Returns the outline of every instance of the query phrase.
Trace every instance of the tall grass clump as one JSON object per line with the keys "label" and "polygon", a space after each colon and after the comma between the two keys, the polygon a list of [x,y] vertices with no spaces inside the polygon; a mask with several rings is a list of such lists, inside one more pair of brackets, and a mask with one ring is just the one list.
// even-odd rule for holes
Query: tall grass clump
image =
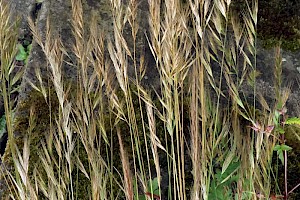
{"label": "tall grass clump", "polygon": [[[279,47],[276,56],[274,91],[276,100],[275,105],[269,105],[261,94],[257,93],[256,80],[258,73],[256,63],[257,36],[256,32],[257,22],[258,0],[245,1],[245,9],[237,15],[234,3],[229,0],[189,0],[184,2],[171,0],[148,1],[148,30],[141,30],[139,22],[140,14],[139,1],[133,0],[124,1],[110,0],[113,26],[113,34],[108,36],[99,28],[96,12],[91,13],[88,25],[86,22],[81,0],[71,0],[72,8],[73,45],[71,49],[65,48],[62,40],[52,29],[51,20],[47,21],[44,36],[39,31],[33,21],[29,20],[35,43],[40,47],[47,61],[47,81],[40,69],[36,69],[37,82],[29,84],[40,94],[49,113],[43,120],[36,119],[39,104],[31,104],[27,120],[28,126],[20,138],[14,138],[14,130],[19,125],[13,115],[13,103],[10,98],[14,85],[20,77],[19,72],[12,77],[17,37],[17,28],[10,25],[8,9],[1,0],[0,38],[1,42],[1,90],[4,101],[9,140],[8,150],[14,160],[3,172],[8,188],[6,194],[15,199],[126,199],[130,200],[165,199],[221,200],[226,199],[269,199],[280,193],[274,169],[273,153],[275,146],[285,139],[281,136],[285,105],[289,92],[281,86],[281,65]],[[139,44],[141,32],[145,34],[154,65],[147,65],[144,58],[149,57],[141,52]],[[143,82],[147,71],[157,71],[159,78],[158,89],[154,90]],[[71,79],[64,78],[64,68],[76,68],[77,74]],[[39,133],[38,142],[31,137],[35,132]],[[42,121],[47,123],[46,128],[41,129]],[[73,62],[64,62],[71,57]],[[16,107],[21,112],[22,105]]]}
{"label": "tall grass clump", "polygon": [[[15,172],[16,176],[13,179],[11,175],[6,180],[5,176],[3,182],[17,186],[9,189],[11,194],[18,194],[19,198],[26,199],[37,199],[33,185],[31,184],[28,176],[29,168],[29,138],[24,136],[24,143],[21,153],[16,144],[14,130],[14,117],[16,100],[12,95],[18,91],[18,85],[25,69],[20,69],[16,68],[15,57],[17,54],[18,28],[18,17],[11,17],[9,5],[0,0],[0,28],[1,26],[0,35],[0,62],[1,68],[0,72],[1,88],[0,90],[3,101],[6,123],[6,129],[8,133],[8,141],[7,145],[9,150],[10,150],[14,166],[11,170],[11,173]],[[30,111],[29,121],[32,123],[29,123],[28,134],[34,127],[34,117]],[[2,166],[1,170],[1,174],[5,173]]]}

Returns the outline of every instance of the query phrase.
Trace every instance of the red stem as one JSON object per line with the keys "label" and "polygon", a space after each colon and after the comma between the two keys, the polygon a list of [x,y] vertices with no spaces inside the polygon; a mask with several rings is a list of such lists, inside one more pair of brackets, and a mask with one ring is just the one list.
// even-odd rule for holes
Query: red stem
{"label": "red stem", "polygon": [[[287,151],[284,151],[284,188],[285,186],[284,199],[287,200],[288,200],[288,197],[289,193],[288,195],[287,180]],[[285,114],[283,114],[282,119],[283,124],[282,127],[284,130],[284,127],[286,119]],[[281,144],[285,144],[285,136],[286,135],[282,134],[282,139]]]}
{"label": "red stem", "polygon": [[285,183],[285,190],[284,199],[287,200],[288,199],[288,195],[287,180],[287,151],[284,151],[284,169]]}

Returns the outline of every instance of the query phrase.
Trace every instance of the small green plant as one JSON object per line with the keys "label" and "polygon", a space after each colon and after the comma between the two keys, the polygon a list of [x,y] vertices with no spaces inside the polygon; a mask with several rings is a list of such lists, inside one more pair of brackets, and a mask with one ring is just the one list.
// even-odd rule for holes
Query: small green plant
{"label": "small green plant", "polygon": [[284,106],[282,109],[275,110],[275,114],[274,121],[278,128],[280,135],[280,136],[279,140],[280,144],[278,144],[274,147],[274,151],[277,151],[278,158],[279,158],[284,166],[285,182],[285,190],[284,194],[283,199],[287,200],[289,196],[290,192],[291,193],[300,186],[300,183],[295,186],[292,190],[288,191],[287,176],[287,169],[288,171],[287,161],[288,157],[287,152],[291,150],[292,150],[292,148],[286,145],[285,133],[285,129],[284,129],[286,125],[300,125],[300,119],[296,117],[287,118],[286,114],[287,110]]}
{"label": "small green plant", "polygon": [[23,61],[26,65],[29,56],[30,50],[31,52],[32,45],[30,44],[24,47],[22,44],[18,44],[18,52],[16,56],[16,60],[19,61]]}
{"label": "small green plant", "polygon": [[215,178],[211,181],[210,190],[209,194],[208,199],[223,200],[232,199],[233,194],[231,189],[229,189],[233,183],[237,181],[239,177],[235,174],[237,170],[238,170],[240,166],[240,162],[231,162],[225,171],[223,172],[219,169],[217,169],[215,176]]}
{"label": "small green plant", "polygon": [[[158,178],[153,178],[155,179],[150,179],[147,184],[147,188],[146,192],[142,195],[140,195],[136,194],[137,192],[137,186],[135,183],[134,190],[135,192],[135,200],[147,200],[147,197],[151,197],[149,198],[155,200],[160,200],[160,190],[158,182]],[[136,181],[134,182],[136,183]]]}
{"label": "small green plant", "polygon": [[278,152],[277,153],[278,158],[280,159],[283,165],[284,165],[284,151],[288,151],[292,150],[292,148],[284,144],[278,144],[274,147],[274,151]]}
{"label": "small green plant", "polygon": [[[287,145],[286,146],[285,131],[285,126],[288,125],[300,125],[300,118],[296,117],[292,117],[288,118],[286,114],[287,113],[287,109],[283,104],[279,103],[277,106],[277,108],[274,113],[273,120],[274,125],[269,126],[265,129],[258,123],[257,123],[251,127],[256,133],[264,133],[268,135],[270,135],[273,130],[279,134],[279,137],[277,138],[279,143],[274,146],[273,151],[276,151],[277,153],[278,158],[281,162],[284,167],[284,184],[285,192],[284,192],[282,197],[282,195],[274,195],[280,197],[281,197],[286,200],[288,199],[289,195],[290,194],[296,189],[300,186],[300,183],[298,184],[289,191],[288,190],[288,180],[287,173],[288,169],[287,162],[288,156],[287,152],[293,149],[291,147]],[[275,137],[277,136],[272,135]]]}
{"label": "small green plant", "polygon": [[[277,108],[260,110],[256,105],[259,86],[256,79],[260,73],[257,68],[256,51],[258,0],[247,1],[244,10],[238,15],[230,8],[231,1],[187,1],[184,5],[170,0],[149,2],[148,14],[143,12],[149,21],[146,35],[149,46],[144,45],[139,35],[144,32],[139,27],[140,9],[135,0],[120,4],[118,0],[111,0],[109,4],[112,18],[112,38],[108,38],[98,20],[98,15],[92,15],[87,25],[83,13],[84,8],[81,1],[71,0],[73,44],[64,45],[60,37],[52,34],[50,23],[43,35],[33,20],[28,20],[34,40],[41,48],[48,64],[35,67],[36,81],[30,85],[39,92],[28,93],[25,89],[26,99],[18,101],[18,118],[14,120],[12,109],[16,103],[9,97],[15,89],[14,85],[21,76],[10,75],[15,66],[13,60],[26,65],[31,47],[30,37],[22,38],[22,43],[17,46],[18,36],[8,40],[11,32],[4,33],[9,20],[1,21],[9,16],[9,12],[0,12],[0,44],[4,46],[11,40],[10,52],[1,54],[2,87],[9,142],[4,161],[7,165],[8,179],[7,195],[14,199],[87,199],[104,200],[115,199],[138,200],[182,199],[228,200],[277,199],[284,196],[272,194],[273,186],[273,155],[277,153],[286,164],[288,147],[284,139],[287,126],[297,123],[295,118],[286,119],[281,104]],[[278,50],[275,75],[276,101],[281,97],[281,58]],[[150,65],[157,68],[157,73],[143,84],[143,78]],[[35,0],[36,8],[33,14],[35,18],[43,0]],[[243,94],[245,79],[253,90]],[[63,70],[70,68],[77,70],[76,76]],[[158,84],[157,90],[151,90],[152,81]],[[163,182],[160,188],[160,180],[162,176],[168,179]],[[250,124],[254,132],[245,127]],[[150,70],[149,79],[153,76]],[[25,80],[31,81],[31,76]]]}

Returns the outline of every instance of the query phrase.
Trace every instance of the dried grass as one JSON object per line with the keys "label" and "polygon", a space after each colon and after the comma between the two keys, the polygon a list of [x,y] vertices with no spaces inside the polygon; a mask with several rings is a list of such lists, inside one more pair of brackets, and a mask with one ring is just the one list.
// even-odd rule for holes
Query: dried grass
{"label": "dried grass", "polygon": [[[272,152],[278,136],[274,135],[255,134],[247,125],[255,125],[257,121],[265,126],[272,123],[275,108],[271,108],[261,95],[259,98],[264,110],[260,119],[255,113],[256,105],[245,102],[241,90],[251,75],[256,72],[256,49],[257,1],[247,2],[247,9],[243,17],[239,18],[232,13],[230,0],[220,0],[210,1],[190,0],[185,3],[171,0],[159,1],[149,1],[149,31],[146,36],[160,77],[160,91],[156,91],[156,98],[141,85],[146,71],[144,56],[137,53],[137,36],[140,29],[137,21],[139,6],[138,1],[130,0],[127,4],[117,0],[111,0],[114,34],[109,38],[102,34],[98,26],[95,13],[92,14],[88,30],[85,29],[82,1],[72,0],[72,21],[74,41],[72,52],[76,58],[72,67],[77,67],[77,79],[75,85],[67,85],[64,79],[62,67],[68,54],[60,38],[53,38],[49,20],[44,41],[33,21],[29,20],[29,24],[36,42],[45,54],[50,75],[50,81],[53,85],[59,104],[57,119],[49,119],[48,137],[41,139],[40,166],[35,168],[33,176],[29,176],[30,148],[30,138],[25,139],[21,154],[13,139],[12,113],[9,95],[12,85],[8,89],[3,81],[1,89],[4,96],[11,150],[15,162],[16,176],[10,174],[11,196],[15,199],[37,199],[42,196],[48,199],[79,199],[79,176],[83,176],[89,191],[85,199],[126,199],[130,200],[153,195],[149,193],[147,182],[157,177],[159,192],[155,197],[161,199],[211,199],[215,188],[213,184],[218,180],[218,169],[223,174],[229,170],[233,163],[240,163],[237,168],[224,178],[223,182],[235,176],[239,177],[234,184],[221,187],[224,194],[235,191],[232,198],[257,199],[257,192],[267,197],[271,194]],[[8,26],[8,10],[0,2],[0,20],[1,80],[7,79],[13,68],[16,40],[12,26]],[[280,53],[278,48],[277,55],[278,61],[275,70],[277,98],[283,105],[288,97],[288,92],[282,91],[280,79],[281,75]],[[38,84],[31,82],[32,87],[42,93],[45,99],[49,104],[48,90],[43,82],[40,69],[36,69]],[[35,119],[33,109],[30,115],[29,133],[34,132]],[[131,30],[132,46],[124,33],[125,29]],[[255,77],[252,77],[253,98],[256,99]],[[134,69],[134,77],[128,77],[130,67]],[[192,182],[186,182],[190,170],[192,174]],[[186,118],[186,102],[188,102],[188,122]],[[161,158],[166,158],[166,166],[162,166]],[[224,98],[228,101],[228,106],[220,102]],[[120,158],[121,164],[114,161],[116,156]],[[167,185],[167,193],[162,193],[165,189],[162,185]],[[123,131],[126,125],[128,133]],[[118,144],[114,138],[114,133],[118,140]],[[167,175],[168,182],[163,179]],[[120,151],[115,152],[116,146]]]}

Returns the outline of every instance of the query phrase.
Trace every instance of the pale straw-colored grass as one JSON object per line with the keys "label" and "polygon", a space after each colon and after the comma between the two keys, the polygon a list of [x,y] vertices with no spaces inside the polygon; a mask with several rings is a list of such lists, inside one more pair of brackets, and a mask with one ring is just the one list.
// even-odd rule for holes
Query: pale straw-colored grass
{"label": "pale straw-colored grass", "polygon": [[[30,161],[30,137],[26,137],[22,146],[16,146],[13,139],[12,108],[9,96],[13,84],[7,88],[3,81],[1,87],[5,105],[10,148],[14,161],[15,175],[11,172],[7,182],[13,199],[38,199],[42,197],[49,199],[120,199],[137,200],[141,198],[176,199],[209,200],[215,198],[217,183],[224,198],[231,194],[232,199],[256,199],[260,196],[269,197],[272,187],[272,160],[273,148],[278,138],[278,133],[271,134],[257,133],[250,128],[259,122],[264,128],[272,124],[275,109],[268,105],[261,95],[258,99],[263,108],[257,117],[256,66],[256,34],[258,1],[246,1],[246,8],[242,17],[236,16],[230,0],[189,0],[185,3],[171,0],[157,1],[149,0],[149,28],[145,33],[154,61],[154,66],[147,66],[144,60],[146,56],[138,52],[138,37],[140,30],[139,19],[139,1],[131,0],[126,3],[118,0],[110,0],[114,35],[107,36],[102,33],[97,21],[96,13],[92,13],[89,24],[85,24],[82,1],[72,0],[72,20],[74,43],[72,50],[66,50],[59,37],[54,36],[48,19],[44,40],[34,23],[28,20],[36,43],[40,46],[46,57],[50,83],[53,87],[58,101],[58,112],[55,119],[49,118],[49,128],[41,142],[37,167],[31,173],[28,168]],[[1,52],[1,80],[6,80],[13,67],[13,60],[15,53],[16,37],[10,29],[7,8],[1,6],[0,21],[0,46]],[[281,72],[280,53],[278,49],[275,76],[276,99],[284,105],[289,94],[281,89]],[[146,71],[152,67],[157,69],[160,82],[159,92],[144,88],[143,81]],[[36,69],[37,83],[30,83],[33,88],[42,93],[49,106],[50,112],[54,111],[49,95],[50,90],[43,81],[40,69]],[[65,80],[62,69],[66,65],[77,69],[77,80]],[[241,91],[247,84],[252,91],[254,102],[250,104]],[[29,122],[28,135],[33,132],[36,120],[32,109]],[[148,189],[147,183],[157,177],[159,194],[153,194],[153,184]],[[75,58],[71,64],[63,61],[72,54]],[[81,183],[86,187],[87,194],[82,194]],[[190,173],[193,181],[186,182]],[[235,177],[234,181],[228,185],[227,181]],[[128,76],[131,69],[134,73],[133,77]],[[219,172],[224,176],[219,184],[220,176]],[[131,30],[128,36],[123,34]]]}

